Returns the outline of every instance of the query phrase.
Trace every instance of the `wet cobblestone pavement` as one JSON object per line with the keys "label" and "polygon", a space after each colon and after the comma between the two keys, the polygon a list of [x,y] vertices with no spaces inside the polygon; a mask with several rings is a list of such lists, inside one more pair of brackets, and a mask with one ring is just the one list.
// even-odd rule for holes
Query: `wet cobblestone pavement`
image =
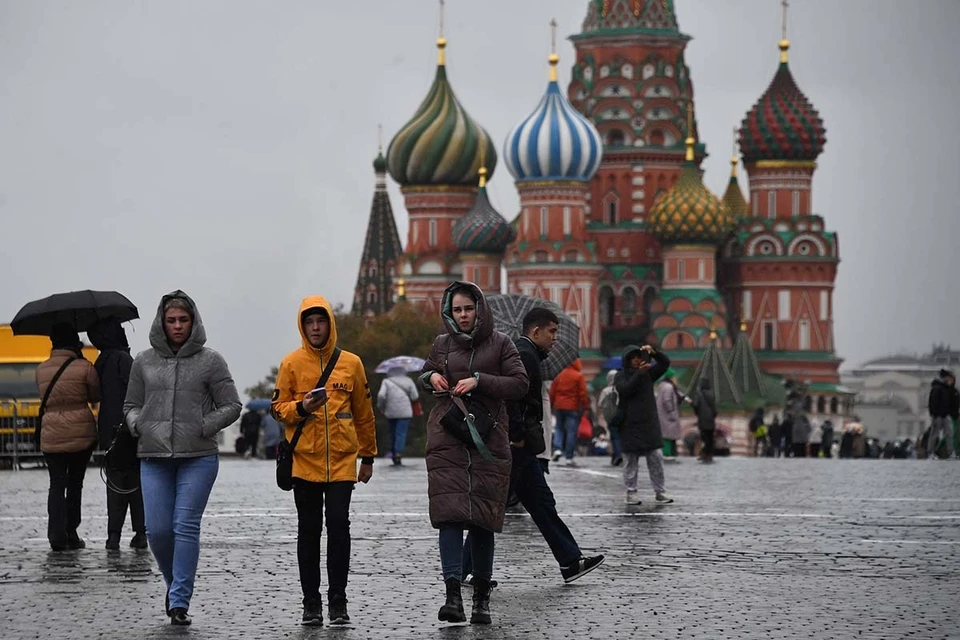
{"label": "wet cobblestone pavement", "polygon": [[296,519],[292,496],[275,488],[272,462],[224,459],[204,520],[192,628],[172,628],[163,613],[163,582],[149,552],[128,549],[129,530],[119,554],[105,552],[105,490],[95,467],[87,473],[81,530],[87,549],[53,554],[45,540],[46,471],[0,472],[0,638],[415,638],[960,638],[960,464],[945,462],[726,459],[705,467],[690,459],[666,466],[667,486],[676,504],[654,507],[651,492],[640,506],[625,506],[618,471],[601,459],[588,458],[577,468],[553,467],[549,476],[561,513],[585,551],[606,553],[606,564],[574,584],[566,585],[536,527],[521,511],[509,514],[504,533],[497,537],[492,627],[440,624],[435,617],[443,598],[436,535],[428,522],[424,461],[406,458],[402,469],[378,462],[372,483],[357,488],[352,505],[353,557],[348,598],[353,625],[345,629],[299,627],[300,600],[295,547]]}

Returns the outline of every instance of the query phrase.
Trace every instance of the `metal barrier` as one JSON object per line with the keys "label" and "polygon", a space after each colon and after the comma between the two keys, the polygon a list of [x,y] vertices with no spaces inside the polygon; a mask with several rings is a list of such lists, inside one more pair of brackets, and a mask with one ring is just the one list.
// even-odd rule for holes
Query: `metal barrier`
{"label": "metal barrier", "polygon": [[35,400],[23,401],[13,396],[0,397],[0,468],[20,469],[25,461],[43,462],[42,454],[37,447],[33,437],[36,423],[39,418],[39,402]]}

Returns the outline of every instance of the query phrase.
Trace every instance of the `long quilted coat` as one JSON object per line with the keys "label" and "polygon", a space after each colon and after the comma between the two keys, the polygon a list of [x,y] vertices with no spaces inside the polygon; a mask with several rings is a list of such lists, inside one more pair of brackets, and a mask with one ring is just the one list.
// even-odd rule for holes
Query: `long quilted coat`
{"label": "long quilted coat", "polygon": [[[433,372],[445,374],[451,389],[461,380],[479,373],[478,386],[470,395],[471,411],[477,413],[474,405],[479,404],[497,419],[497,424],[485,442],[495,460],[487,460],[447,432],[439,422],[452,403],[448,396],[440,396],[428,419],[426,453],[428,476],[429,513],[432,525],[437,528],[444,524],[470,524],[495,532],[502,531],[512,460],[508,436],[509,425],[505,401],[522,399],[528,390],[529,380],[516,347],[507,336],[493,329],[493,317],[480,289],[471,283],[454,282],[445,292],[440,311],[447,332],[436,339],[423,369],[421,380],[425,388],[432,390],[428,380]],[[461,332],[452,316],[452,292],[463,286],[471,287],[477,300],[477,322],[471,334]]]}

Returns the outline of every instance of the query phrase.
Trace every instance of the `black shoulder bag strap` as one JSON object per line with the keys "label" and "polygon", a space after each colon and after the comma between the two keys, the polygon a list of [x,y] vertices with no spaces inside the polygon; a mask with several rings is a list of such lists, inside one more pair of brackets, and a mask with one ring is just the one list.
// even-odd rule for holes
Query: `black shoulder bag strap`
{"label": "black shoulder bag strap", "polygon": [[[338,347],[334,349],[331,357],[323,371],[321,376],[315,387],[316,388],[324,387],[332,372],[336,365],[342,350]],[[307,421],[306,417],[298,423],[290,445],[291,454],[295,448],[302,433],[304,427]]]}

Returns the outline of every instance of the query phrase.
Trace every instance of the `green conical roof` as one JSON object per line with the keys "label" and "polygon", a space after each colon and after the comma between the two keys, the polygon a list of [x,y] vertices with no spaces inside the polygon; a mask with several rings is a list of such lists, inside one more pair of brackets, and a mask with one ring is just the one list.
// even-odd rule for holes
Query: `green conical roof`
{"label": "green conical roof", "polygon": [[750,344],[749,336],[744,325],[742,327],[734,345],[729,365],[733,378],[738,387],[744,394],[754,393],[766,398],[766,384],[755,353]]}
{"label": "green conical roof", "polygon": [[703,355],[703,356],[694,373],[689,386],[689,393],[693,394],[699,387],[700,379],[705,377],[710,380],[715,394],[717,405],[728,404],[742,404],[742,395],[717,345],[718,340],[711,340]]}

